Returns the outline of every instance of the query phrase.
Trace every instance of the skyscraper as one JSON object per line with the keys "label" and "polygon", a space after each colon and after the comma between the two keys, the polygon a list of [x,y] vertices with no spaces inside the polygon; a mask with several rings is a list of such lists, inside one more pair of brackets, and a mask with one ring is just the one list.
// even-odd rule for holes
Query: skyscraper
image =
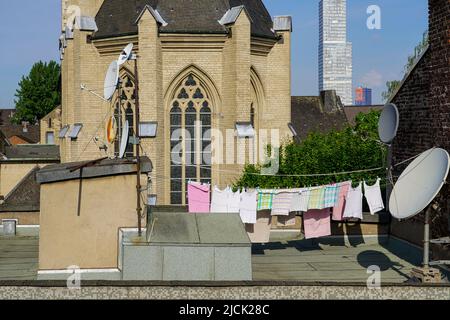
{"label": "skyscraper", "polygon": [[353,103],[352,84],[352,43],[347,41],[347,19],[346,0],[321,0],[319,6],[320,37],[319,52],[319,90],[335,90],[340,97],[344,105],[350,105]]}
{"label": "skyscraper", "polygon": [[356,88],[355,93],[356,94],[355,101],[355,105],[360,106],[364,106],[371,105],[372,103],[372,89],[360,86]]}

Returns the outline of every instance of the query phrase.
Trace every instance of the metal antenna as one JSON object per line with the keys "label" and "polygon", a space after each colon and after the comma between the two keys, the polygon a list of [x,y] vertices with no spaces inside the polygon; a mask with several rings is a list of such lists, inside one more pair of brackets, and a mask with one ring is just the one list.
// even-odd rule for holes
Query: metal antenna
{"label": "metal antenna", "polygon": [[94,91],[87,88],[85,84],[81,84],[80,87],[81,90],[84,91],[85,91],[95,96],[105,102],[109,102],[109,101],[99,94]]}
{"label": "metal antenna", "polygon": [[136,120],[136,128],[135,130],[137,143],[136,148],[137,172],[137,187],[136,185],[137,193],[137,206],[136,211],[138,219],[138,229],[139,237],[143,236],[142,235],[142,217],[141,194],[142,190],[141,183],[141,169],[140,146],[140,110],[139,91],[139,87],[138,64],[138,60],[136,56],[134,58],[135,64],[136,98],[135,96]]}

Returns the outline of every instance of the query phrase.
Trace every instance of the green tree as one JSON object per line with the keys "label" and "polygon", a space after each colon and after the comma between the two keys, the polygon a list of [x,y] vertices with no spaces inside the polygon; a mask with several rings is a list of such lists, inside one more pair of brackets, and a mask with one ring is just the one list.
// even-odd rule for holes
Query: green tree
{"label": "green tree", "polygon": [[[422,39],[419,44],[415,48],[413,54],[408,57],[407,62],[404,68],[404,77],[408,74],[416,63],[417,59],[422,55],[428,46],[429,38],[428,31],[425,31]],[[386,82],[387,89],[382,94],[383,99],[387,102],[401,84],[402,81],[394,80]]]}
{"label": "green tree", "polygon": [[320,185],[351,180],[358,182],[362,180],[373,182],[379,177],[385,177],[386,173],[385,168],[372,172],[311,177],[288,177],[280,175],[302,175],[335,173],[386,167],[386,148],[378,142],[378,123],[380,112],[373,111],[368,114],[361,114],[357,117],[355,126],[349,126],[341,131],[334,131],[327,134],[312,133],[299,144],[289,143],[283,146],[280,155],[280,162],[279,175],[271,176],[261,176],[261,165],[247,165],[241,178],[235,183],[235,187],[266,188],[295,188]]}
{"label": "green tree", "polygon": [[40,61],[34,64],[28,76],[22,78],[18,85],[19,87],[16,91],[15,98],[16,112],[12,122],[19,124],[23,121],[27,121],[31,123],[35,123],[50,112],[61,103],[61,94],[59,86],[60,71],[60,67],[58,63],[54,61],[47,63]]}
{"label": "green tree", "polygon": [[382,97],[385,102],[387,102],[389,99],[394,93],[397,90],[401,83],[401,81],[395,80],[391,81],[388,81],[386,84],[387,90],[382,93]]}

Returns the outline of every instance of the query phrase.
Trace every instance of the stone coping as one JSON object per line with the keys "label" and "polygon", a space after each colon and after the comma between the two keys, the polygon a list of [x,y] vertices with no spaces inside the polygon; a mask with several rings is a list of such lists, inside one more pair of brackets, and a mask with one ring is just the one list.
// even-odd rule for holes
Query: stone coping
{"label": "stone coping", "polygon": [[[313,281],[309,282],[299,281],[241,281],[237,282],[217,281],[196,281],[192,282],[178,281],[93,281],[87,280],[81,282],[82,287],[131,287],[142,288],[146,287],[191,288],[197,288],[201,287],[210,288],[253,287],[349,287],[366,288],[368,284],[359,282],[327,282]],[[67,287],[67,281],[51,281],[33,280],[29,281],[17,280],[9,280],[7,281],[0,281],[0,287],[33,287],[52,288],[50,287],[60,288]],[[435,284],[413,283],[382,283],[380,287],[385,288],[393,287],[398,288],[450,288],[450,283]]]}

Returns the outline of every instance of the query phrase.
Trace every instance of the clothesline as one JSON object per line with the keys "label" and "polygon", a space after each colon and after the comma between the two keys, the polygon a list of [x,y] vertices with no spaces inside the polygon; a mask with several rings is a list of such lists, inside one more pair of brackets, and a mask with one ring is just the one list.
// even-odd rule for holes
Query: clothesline
{"label": "clothesline", "polygon": [[[181,180],[183,179],[177,178],[172,178],[162,174],[150,173],[149,172],[149,176],[152,178],[154,178],[167,181],[176,181]],[[394,183],[390,181],[390,178],[382,177],[378,178],[382,181],[386,181],[390,183],[382,184],[381,187],[391,186],[395,184]],[[398,178],[400,176],[391,176],[394,178]],[[337,183],[341,183],[345,181],[339,181],[341,182],[335,182]],[[188,180],[190,179],[186,179],[184,180]],[[193,179],[192,179],[190,180],[195,180]],[[279,189],[284,189],[282,188],[281,188]]]}
{"label": "clothesline", "polygon": [[229,187],[223,190],[208,184],[203,184],[196,182],[189,182],[187,190],[188,194],[188,207],[190,213],[234,213],[239,212],[242,222],[247,225],[253,225],[258,224],[258,213],[270,210],[271,216],[290,217],[294,212],[294,218],[296,213],[303,212],[304,216],[305,238],[312,238],[324,237],[331,235],[331,214],[336,222],[351,219],[363,220],[363,198],[365,197],[372,215],[385,209],[380,184],[381,179],[379,177],[376,183],[370,186],[362,182],[353,189],[351,181],[311,188],[300,188],[296,189],[290,188],[278,190],[274,189],[261,190],[257,189],[240,190],[235,192]]}
{"label": "clothesline", "polygon": [[[245,174],[256,176],[283,177],[314,177],[339,176],[360,173],[374,172],[384,170],[388,172],[391,170],[389,168],[381,167],[377,167],[379,168],[366,169],[347,171],[332,173],[310,174],[276,174],[276,175],[256,173],[247,173]],[[402,165],[415,159],[422,154],[418,154],[399,163],[393,165],[393,167],[397,167]],[[235,174],[236,170],[214,169],[215,172],[222,173],[231,173]],[[199,165],[201,166],[193,165],[184,165],[187,167],[197,167],[208,170],[213,170],[211,166]],[[392,177],[398,178],[400,176],[389,175]],[[391,178],[380,178],[384,180],[388,180]],[[180,180],[178,179],[173,179],[164,177],[171,180]]]}
{"label": "clothesline", "polygon": [[[332,173],[314,174],[277,174],[271,175],[273,174],[251,173],[244,173],[246,174],[256,176],[261,176],[284,177],[317,177],[332,176],[336,176],[352,174],[359,173],[374,172],[384,170],[388,171],[388,168],[378,167],[379,168],[365,169],[357,170]],[[214,171],[221,173],[236,173],[236,171],[234,170],[215,169]],[[211,166],[184,165],[187,167],[199,167],[202,169],[212,170]]]}

